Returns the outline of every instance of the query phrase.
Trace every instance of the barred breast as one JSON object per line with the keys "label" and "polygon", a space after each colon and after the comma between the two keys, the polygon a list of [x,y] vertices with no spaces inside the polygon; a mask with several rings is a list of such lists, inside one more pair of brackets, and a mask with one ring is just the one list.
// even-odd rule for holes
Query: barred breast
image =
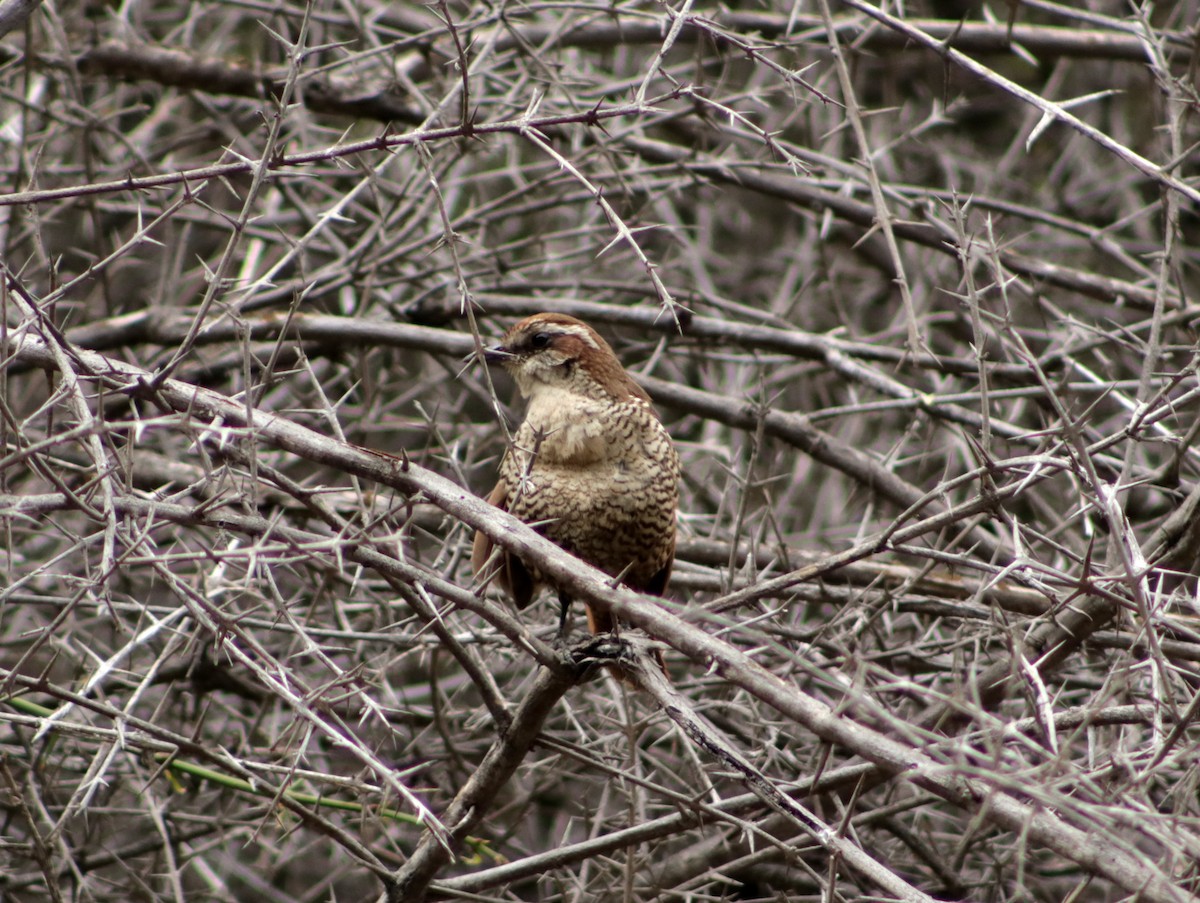
{"label": "barred breast", "polygon": [[680,464],[668,434],[647,405],[640,401],[617,404],[559,404],[543,418],[532,408],[500,470],[507,490],[504,507],[565,549],[639,590],[661,593],[665,587],[665,574],[656,585],[656,578],[673,559]]}

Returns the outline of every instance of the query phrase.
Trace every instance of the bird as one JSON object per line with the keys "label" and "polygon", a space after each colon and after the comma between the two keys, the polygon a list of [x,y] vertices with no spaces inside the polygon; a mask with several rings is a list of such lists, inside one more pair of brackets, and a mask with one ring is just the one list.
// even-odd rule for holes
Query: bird
{"label": "bird", "polygon": [[[592,327],[572,316],[544,311],[524,318],[509,328],[497,346],[484,350],[485,361],[501,365],[513,378],[527,405],[525,416],[501,462],[499,478],[487,501],[524,521],[559,546],[641,593],[664,596],[674,561],[681,466],[675,446],[645,392],[624,369],[610,345]],[[471,564],[478,580],[493,579],[519,609],[524,609],[549,581],[534,567],[502,549],[493,561],[493,543],[483,532],[475,532]],[[610,633],[617,625],[610,614],[586,604],[588,630],[592,634]],[[566,636],[571,598],[559,587],[559,635]]]}

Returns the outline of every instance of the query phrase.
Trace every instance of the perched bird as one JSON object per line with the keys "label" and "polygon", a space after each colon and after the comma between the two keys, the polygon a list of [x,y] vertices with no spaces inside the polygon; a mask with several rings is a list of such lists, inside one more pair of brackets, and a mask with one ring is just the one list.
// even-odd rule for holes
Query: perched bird
{"label": "perched bird", "polygon": [[[539,313],[519,321],[506,332],[499,345],[484,352],[487,361],[499,363],[511,374],[527,404],[526,416],[502,462],[499,480],[488,501],[528,523],[559,546],[643,593],[664,594],[674,561],[680,463],[670,437],[650,405],[649,397],[623,368],[609,344],[584,322],[560,313]],[[492,576],[520,609],[528,605],[544,582],[541,574],[502,550],[495,569],[487,568],[494,546],[485,534],[475,533],[472,567],[480,579]],[[587,606],[588,628],[594,634],[613,630],[612,616]],[[565,632],[570,598],[560,590],[560,631]]]}

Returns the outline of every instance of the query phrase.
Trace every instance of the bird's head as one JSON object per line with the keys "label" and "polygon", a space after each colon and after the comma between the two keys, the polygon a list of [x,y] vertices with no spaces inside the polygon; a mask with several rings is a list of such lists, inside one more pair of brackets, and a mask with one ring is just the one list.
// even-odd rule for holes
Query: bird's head
{"label": "bird's head", "polygon": [[611,347],[594,329],[576,318],[563,314],[546,312],[527,317],[510,327],[498,345],[486,350],[484,355],[487,362],[500,364],[512,375],[523,397],[532,397],[545,390],[570,392],[594,398],[626,399],[631,396],[647,400],[646,394],[624,370]]}

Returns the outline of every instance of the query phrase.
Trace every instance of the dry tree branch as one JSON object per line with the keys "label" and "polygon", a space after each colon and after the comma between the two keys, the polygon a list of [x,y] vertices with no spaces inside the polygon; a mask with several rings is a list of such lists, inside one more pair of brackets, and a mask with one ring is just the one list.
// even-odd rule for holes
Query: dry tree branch
{"label": "dry tree branch", "polygon": [[[194,183],[246,174],[266,174],[371,152],[386,152],[423,143],[435,143],[465,136],[461,125],[442,128],[424,127],[399,135],[384,133],[374,138],[339,144],[318,150],[202,166],[180,171],[140,177],[133,176],[111,181],[79,184],[67,187],[0,194],[0,207],[44,203],[50,201],[101,194],[121,193],[180,185],[186,187]],[[607,120],[633,115],[644,109],[636,104],[621,104],[616,106],[593,109],[583,113],[552,114],[538,117],[523,116],[513,120],[498,122],[472,123],[471,134],[475,137],[504,134],[520,134],[527,130],[551,131],[557,127],[570,124],[594,125]],[[651,106],[677,96],[676,90],[650,100]]]}
{"label": "dry tree branch", "polygon": [[1086,123],[1067,110],[1064,105],[1048,100],[1014,82],[904,20],[893,16],[863,0],[846,0],[846,4],[933,51],[952,63],[1041,111],[1054,120],[1066,124],[1152,180],[1196,203],[1200,203],[1200,191],[1101,131]]}
{"label": "dry tree branch", "polygon": [[[720,183],[745,187],[817,210],[832,210],[840,218],[867,228],[873,225],[876,215],[873,206],[847,197],[843,194],[801,182],[790,176],[762,173],[719,160],[708,160],[681,147],[657,141],[631,136],[623,139],[623,143],[648,160],[665,163],[677,163],[685,170]],[[1119,300],[1151,311],[1156,303],[1156,291],[1102,274],[1074,269],[1059,263],[1004,250],[1000,258],[1007,269],[1019,275],[1030,277],[1104,300]],[[901,239],[950,254],[955,254],[953,231],[934,222],[906,221],[893,222],[893,230]],[[1167,293],[1173,305],[1182,304],[1181,299],[1168,288]]]}
{"label": "dry tree branch", "polygon": [[28,18],[41,5],[40,0],[3,0],[0,4],[0,38],[23,26]]}
{"label": "dry tree branch", "polygon": [[[484,758],[442,816],[449,829],[451,843],[461,842],[487,814],[495,797],[511,777],[537,739],[540,728],[550,711],[579,678],[581,672],[574,672],[567,661],[557,668],[541,667],[530,689]],[[429,885],[439,870],[450,860],[452,849],[440,841],[435,832],[427,831],[412,855],[389,881],[385,898],[390,903],[422,903],[426,897]]]}
{"label": "dry tree branch", "polygon": [[[560,847],[463,876],[439,880],[433,887],[448,892],[477,893],[557,868],[572,865],[598,855],[606,855],[633,845],[672,835],[708,817],[747,815],[763,805],[760,795],[751,792],[723,799],[718,803],[690,808],[599,837]],[[853,789],[874,774],[874,766],[858,764],[827,771],[815,776],[805,776],[791,784],[791,795],[799,797],[812,796],[824,792]],[[1077,729],[1085,725],[1145,723],[1154,715],[1148,707],[1127,706],[1098,711],[1093,709],[1056,712],[1054,720],[1056,729],[1063,731]],[[1034,730],[1037,726],[1034,718],[1029,718],[995,730],[999,733]]]}
{"label": "dry tree branch", "polygon": [[[496,543],[536,563],[541,571],[577,598],[584,599],[649,632],[698,662],[707,662],[726,680],[828,742],[850,749],[892,776],[904,779],[1006,830],[1018,834],[1149,900],[1180,903],[1189,896],[1136,852],[1114,845],[1110,836],[1103,844],[1048,810],[1031,805],[1001,785],[964,777],[916,748],[849,719],[758,665],[747,654],[668,613],[659,602],[613,586],[607,576],[578,562],[521,523],[422,468],[385,455],[343,445],[277,417],[246,409],[214,392],[167,379],[155,386],[148,372],[81,350],[74,361],[84,378],[104,381],[114,391],[146,397],[212,422],[214,429],[249,429],[257,442],[267,442],[313,461],[338,464],[339,469],[424,497],[476,529],[484,530]],[[22,360],[44,366],[54,362],[46,345],[25,336],[7,342],[4,350]]]}
{"label": "dry tree branch", "polygon": [[722,765],[739,775],[757,798],[817,842],[834,860],[839,860],[900,900],[932,903],[933,898],[922,892],[874,858],[858,845],[824,823],[751,764],[729,739],[674,689],[648,653],[640,651],[633,640],[626,638],[621,641],[626,646],[614,652],[601,648],[595,654],[607,658],[615,656],[630,673],[633,681],[650,695],[661,709],[680,729],[689,740]]}
{"label": "dry tree branch", "polygon": [[872,230],[877,229],[883,234],[894,271],[893,278],[899,291],[906,318],[908,350],[913,353],[927,350],[927,342],[920,333],[911,289],[893,226],[893,216],[888,208],[875,161],[875,151],[868,140],[854,86],[847,63],[839,42],[828,0],[819,0],[819,6],[838,76],[841,95],[847,118],[855,137],[859,155],[859,164],[865,173],[874,209]]}
{"label": "dry tree branch", "polygon": [[165,761],[180,754],[208,760],[224,773],[235,775],[253,785],[260,794],[269,791],[276,804],[283,806],[324,834],[337,838],[339,845],[370,869],[385,877],[388,871],[370,849],[334,822],[325,818],[286,792],[286,785],[282,781],[272,788],[267,774],[222,750],[209,747],[183,735],[176,734],[153,722],[144,720],[89,697],[55,685],[41,679],[33,679],[10,673],[5,675],[5,683],[46,694],[67,704],[76,710],[90,712],[105,718],[116,726],[108,728],[64,718],[4,714],[4,720],[14,726],[23,724],[39,732],[48,730],[56,735],[74,737],[90,742],[106,744],[115,749],[129,743],[134,749],[149,751],[163,757]]}
{"label": "dry tree branch", "polygon": [[[1125,150],[1187,186],[1196,132],[1193,1],[1130,12],[1113,0],[1011,5],[1009,22],[912,19],[899,30],[851,6],[825,16],[676,7],[195,4],[182,12],[156,1],[96,19],[82,6],[46,6],[8,35],[0,150],[10,175],[0,205],[5,264],[22,281],[0,293],[0,668],[10,695],[0,716],[10,832],[0,852],[0,888],[31,899],[369,898],[404,873],[431,896],[867,898],[895,879],[841,867],[793,819],[743,791],[743,778],[784,793],[901,882],[897,895],[1193,899],[1200,845],[1193,755],[1199,677],[1194,209]],[[507,385],[461,376],[461,360],[505,319],[548,309],[595,324],[646,378],[685,463],[673,595],[664,603],[613,589],[605,579],[474,497],[493,477],[508,413]],[[539,668],[573,679],[541,602],[519,615],[477,586],[465,563],[476,527],[652,633],[669,651],[672,691],[728,760],[708,762],[648,694],[633,695],[609,678],[564,693],[519,752],[505,732]],[[390,783],[401,782],[431,814],[490,775],[478,833],[452,862]],[[1095,130],[1046,128],[1072,115]]]}

